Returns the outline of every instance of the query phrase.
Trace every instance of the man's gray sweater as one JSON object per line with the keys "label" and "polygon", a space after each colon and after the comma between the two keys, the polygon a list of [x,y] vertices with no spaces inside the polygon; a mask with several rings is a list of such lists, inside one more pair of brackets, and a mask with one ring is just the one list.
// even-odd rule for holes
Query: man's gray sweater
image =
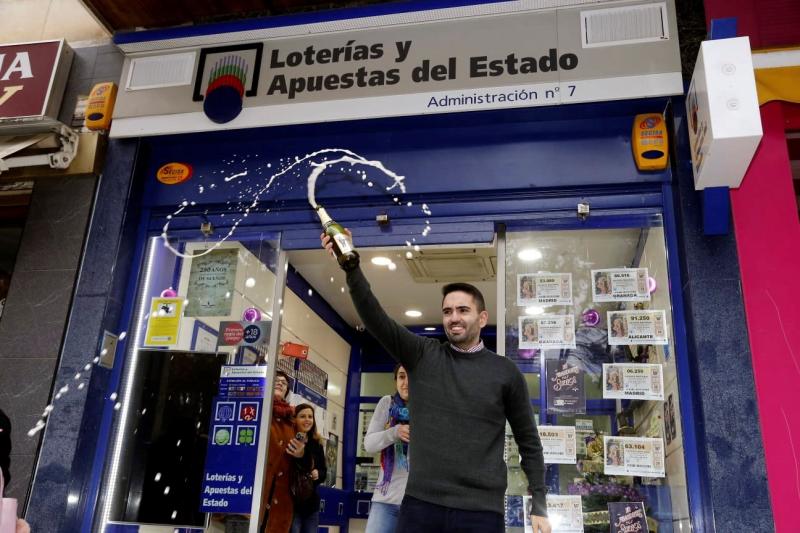
{"label": "man's gray sweater", "polygon": [[533,515],[546,516],[544,469],[542,447],[535,424],[524,377],[513,362],[486,349],[471,353],[457,352],[449,344],[415,335],[388,317],[373,294],[360,268],[347,272],[347,281],[354,304],[366,328],[408,372],[411,439],[409,462],[410,471],[406,494],[426,502],[463,510],[504,512],[504,496],[507,484],[507,469],[503,459],[505,420],[509,420],[521,457],[521,465],[528,479],[530,493],[533,497]]}

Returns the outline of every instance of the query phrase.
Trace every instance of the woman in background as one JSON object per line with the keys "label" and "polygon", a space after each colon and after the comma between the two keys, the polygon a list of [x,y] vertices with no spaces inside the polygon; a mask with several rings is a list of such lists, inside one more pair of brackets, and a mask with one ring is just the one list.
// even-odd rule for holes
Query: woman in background
{"label": "woman in background", "polygon": [[277,370],[274,384],[272,417],[270,423],[268,455],[262,495],[262,514],[259,518],[260,530],[269,533],[288,533],[292,524],[293,504],[289,489],[293,456],[296,460],[304,456],[305,444],[294,438],[294,409],[286,400],[288,396],[289,380],[285,373]]}
{"label": "woman in background", "polygon": [[408,478],[408,444],[410,440],[410,433],[408,411],[408,376],[405,369],[399,363],[394,370],[396,393],[390,396],[384,396],[377,405],[364,439],[364,449],[370,453],[381,452],[381,470],[374,492],[365,533],[394,533]]}
{"label": "woman in background", "polygon": [[309,404],[300,404],[295,407],[295,428],[297,432],[305,435],[306,448],[304,456],[296,461],[301,472],[310,474],[314,487],[314,492],[312,496],[304,501],[294,500],[294,514],[291,533],[317,533],[319,522],[320,498],[318,492],[318,486],[324,482],[327,476],[327,468],[322,436],[317,431],[313,406]]}

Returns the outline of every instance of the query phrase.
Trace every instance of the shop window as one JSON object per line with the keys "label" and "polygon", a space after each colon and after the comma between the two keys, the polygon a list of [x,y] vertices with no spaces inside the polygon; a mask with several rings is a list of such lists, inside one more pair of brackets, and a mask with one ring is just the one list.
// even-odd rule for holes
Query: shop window
{"label": "shop window", "polygon": [[[672,317],[664,235],[660,215],[617,229],[590,229],[506,232],[505,293],[506,355],[516,362],[532,386],[531,375],[539,378],[530,389],[532,399],[539,405],[540,432],[554,426],[545,440],[548,493],[580,498],[584,530],[588,532],[609,531],[608,502],[623,501],[644,502],[650,531],[690,530]],[[527,484],[519,469],[513,442],[507,446],[509,474],[506,523],[508,532],[523,532],[523,505]]]}
{"label": "shop window", "polygon": [[20,243],[27,216],[33,186],[33,182],[16,182],[0,186],[0,320],[2,318]]}
{"label": "shop window", "polygon": [[[235,516],[201,513],[202,487],[209,441],[212,435],[219,445],[248,446],[262,429],[258,418],[242,431],[242,421],[252,420],[258,411],[246,411],[234,400],[227,419],[232,428],[224,439],[212,410],[212,401],[219,392],[220,372],[223,364],[264,364],[268,345],[260,341],[254,345],[234,340],[226,342],[220,333],[225,322],[255,321],[266,325],[264,342],[273,334],[270,327],[276,294],[278,238],[269,234],[254,234],[213,247],[202,241],[171,241],[172,251],[158,238],[151,238],[148,243],[132,330],[127,334],[131,341],[124,362],[122,387],[113,394],[115,422],[114,435],[105,475],[103,520],[107,522],[162,524],[174,527],[205,527],[209,521],[222,531]],[[300,315],[295,309],[287,309],[287,315]]]}

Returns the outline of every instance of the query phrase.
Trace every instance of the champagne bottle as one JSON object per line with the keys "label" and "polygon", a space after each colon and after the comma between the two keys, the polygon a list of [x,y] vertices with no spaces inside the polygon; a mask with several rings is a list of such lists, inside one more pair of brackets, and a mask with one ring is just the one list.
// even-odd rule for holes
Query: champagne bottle
{"label": "champagne bottle", "polygon": [[331,218],[322,206],[316,206],[316,211],[326,235],[331,238],[335,255],[340,267],[346,271],[352,270],[359,265],[359,255],[356,251],[350,237],[345,231],[343,227]]}

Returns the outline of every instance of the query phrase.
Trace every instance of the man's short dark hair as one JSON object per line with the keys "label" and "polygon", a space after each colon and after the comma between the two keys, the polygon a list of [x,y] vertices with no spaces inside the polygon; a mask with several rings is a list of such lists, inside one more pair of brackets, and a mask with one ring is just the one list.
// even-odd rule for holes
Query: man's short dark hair
{"label": "man's short dark hair", "polygon": [[476,304],[479,313],[486,309],[484,297],[478,288],[470,284],[457,282],[458,283],[452,283],[445,285],[442,289],[443,300],[449,294],[455,292],[463,292],[471,295]]}

